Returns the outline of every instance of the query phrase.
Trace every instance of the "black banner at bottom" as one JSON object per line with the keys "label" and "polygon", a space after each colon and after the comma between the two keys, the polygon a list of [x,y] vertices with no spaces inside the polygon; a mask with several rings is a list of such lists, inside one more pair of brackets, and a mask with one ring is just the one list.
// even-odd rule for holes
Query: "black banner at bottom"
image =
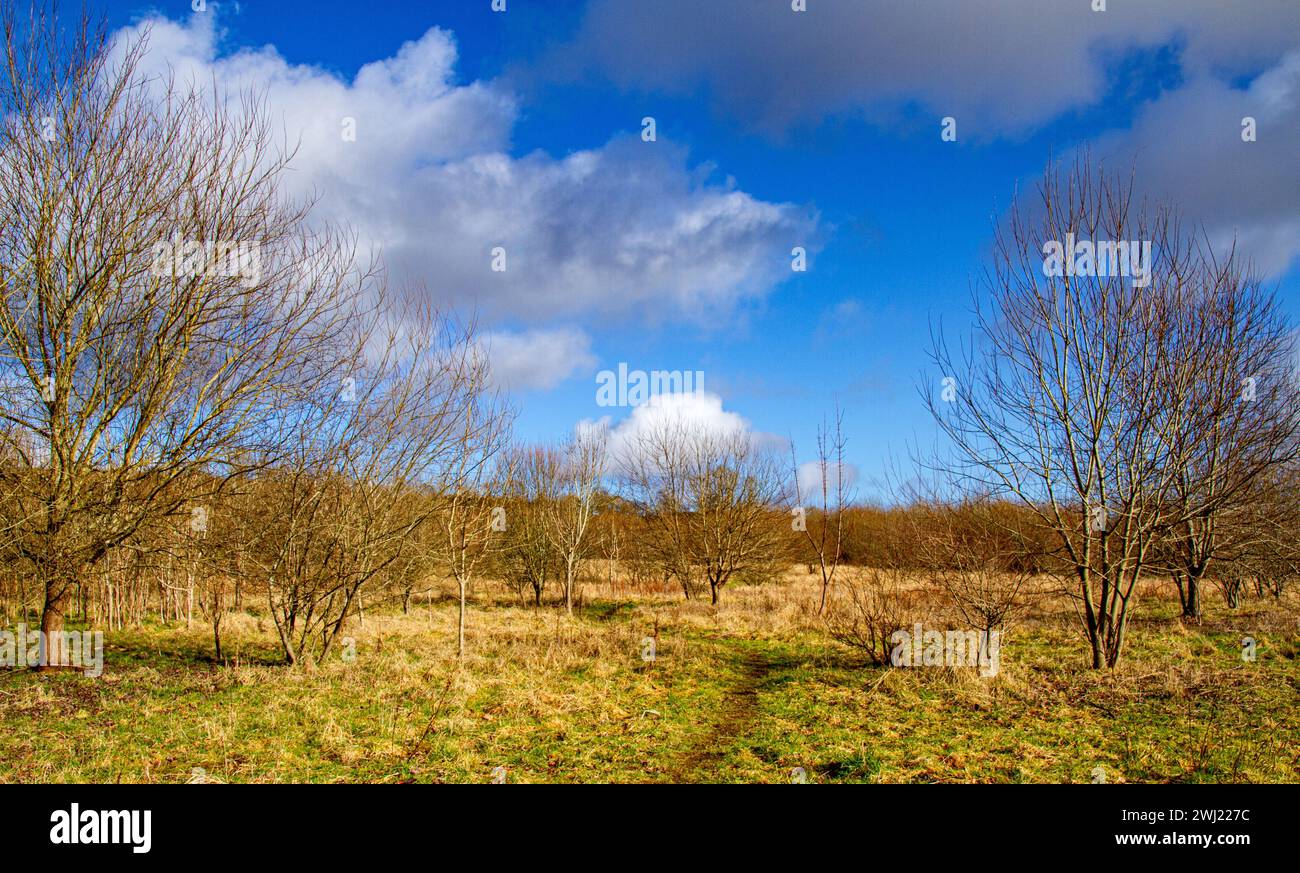
{"label": "black banner at bottom", "polygon": [[1040,849],[1110,850],[1116,853],[1198,850],[1222,859],[1260,848],[1277,852],[1294,844],[1293,825],[1284,833],[1284,821],[1295,799],[1294,788],[1277,786],[845,786],[834,789],[790,786],[768,791],[707,786],[652,788],[613,786],[573,795],[540,797],[536,788],[332,785],[186,786],[106,785],[11,785],[0,788],[0,836],[13,852],[35,849],[37,858],[109,858],[129,866],[236,851],[240,857],[338,860],[338,852],[383,850],[426,840],[490,853],[494,860],[533,859],[559,842],[577,841],[584,854],[654,847],[681,835],[700,843],[698,854],[756,853],[771,861],[782,854],[805,858],[808,851],[862,853],[873,860],[894,855],[947,859],[1031,856]]}

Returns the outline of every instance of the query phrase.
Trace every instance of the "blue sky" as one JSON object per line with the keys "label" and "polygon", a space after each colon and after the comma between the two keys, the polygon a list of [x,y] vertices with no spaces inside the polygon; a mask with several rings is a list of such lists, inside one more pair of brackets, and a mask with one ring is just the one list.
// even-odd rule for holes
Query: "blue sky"
{"label": "blue sky", "polygon": [[[172,64],[267,88],[271,107],[304,133],[303,181],[313,184],[325,215],[353,223],[392,254],[396,272],[479,319],[498,338],[524,439],[556,440],[582,420],[609,415],[616,426],[630,411],[595,406],[595,372],[616,367],[700,371],[719,404],[702,415],[739,415],[757,432],[792,438],[807,461],[818,420],[840,402],[862,494],[871,497],[891,455],[905,460],[909,441],[934,434],[918,398],[932,324],[959,331],[967,325],[972,280],[986,255],[992,226],[1019,187],[1032,188],[1048,159],[1088,144],[1124,167],[1137,157],[1141,190],[1174,200],[1219,239],[1236,234],[1279,287],[1291,315],[1300,314],[1300,4],[1156,0],[1093,12],[1089,0],[1038,3],[923,0],[908,4],[814,0],[799,14],[785,0],[508,2],[506,13],[492,13],[489,0],[371,3],[294,0],[228,3],[118,3],[103,6],[113,29],[153,24],[153,49]],[[487,249],[499,238],[514,257],[509,280],[487,272]],[[338,120],[349,112],[359,119],[357,148],[337,144]],[[357,74],[414,42],[417,48],[371,77]],[[1259,115],[1260,141],[1240,143],[1239,121]],[[808,272],[789,271],[790,248],[810,248]],[[939,138],[944,116],[957,118],[957,142]],[[644,116],[656,119],[658,141],[639,140]]]}

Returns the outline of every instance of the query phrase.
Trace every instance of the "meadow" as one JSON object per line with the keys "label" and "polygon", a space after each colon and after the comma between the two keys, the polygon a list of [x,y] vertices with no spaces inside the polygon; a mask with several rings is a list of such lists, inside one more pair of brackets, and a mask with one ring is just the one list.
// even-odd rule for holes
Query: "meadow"
{"label": "meadow", "polygon": [[[1070,599],[1046,595],[1004,639],[997,675],[983,678],[974,668],[882,668],[831,639],[816,612],[818,584],[799,566],[773,584],[729,587],[720,605],[623,584],[588,584],[572,618],[561,608],[527,606],[496,585],[481,585],[472,600],[465,658],[456,658],[456,598],[450,581],[414,598],[406,614],[397,604],[349,620],[346,643],[323,663],[284,666],[272,622],[253,607],[228,617],[223,633],[224,664],[214,662],[210,628],[158,622],[106,634],[104,674],[10,670],[0,675],[0,782],[697,782],[1295,782],[1300,771],[1300,667],[1296,661],[1300,611],[1294,588],[1277,600],[1248,598],[1235,610],[1209,592],[1202,622],[1185,622],[1169,585],[1144,581],[1125,659],[1114,670],[1087,669],[1087,647]],[[1255,639],[1255,660],[1242,659],[1242,638]]]}

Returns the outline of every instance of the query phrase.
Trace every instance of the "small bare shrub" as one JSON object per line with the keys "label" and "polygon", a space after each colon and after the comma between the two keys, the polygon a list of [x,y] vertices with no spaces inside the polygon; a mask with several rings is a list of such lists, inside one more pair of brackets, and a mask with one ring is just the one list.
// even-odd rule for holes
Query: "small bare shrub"
{"label": "small bare shrub", "polygon": [[824,616],[828,634],[838,642],[864,652],[875,665],[884,666],[890,664],[891,638],[895,632],[911,628],[918,623],[925,623],[931,616],[928,593],[920,589],[909,589],[904,586],[906,572],[895,568],[868,568],[859,577],[846,576],[842,586],[829,601]]}

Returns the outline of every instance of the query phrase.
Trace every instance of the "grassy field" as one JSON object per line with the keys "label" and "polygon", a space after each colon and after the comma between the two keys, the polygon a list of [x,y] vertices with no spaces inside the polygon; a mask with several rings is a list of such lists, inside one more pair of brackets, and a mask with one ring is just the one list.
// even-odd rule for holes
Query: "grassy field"
{"label": "grassy field", "polygon": [[[816,587],[794,571],[782,585],[727,588],[719,608],[671,596],[588,587],[580,615],[519,606],[480,588],[470,618],[469,656],[458,666],[455,657],[455,605],[449,596],[416,605],[412,612],[371,614],[347,632],[356,639],[355,658],[292,670],[278,665],[273,626],[254,614],[232,617],[225,641],[230,665],[213,664],[208,629],[152,626],[107,635],[104,675],[0,673],[0,781],[188,782],[475,782],[680,781],[793,782],[1294,782],[1300,773],[1300,667],[1297,661],[1297,602],[1249,601],[1231,612],[1211,593],[1204,623],[1185,626],[1155,585],[1143,592],[1125,663],[1116,671],[1085,670],[1085,645],[1065,600],[1044,608],[1006,637],[998,676],[981,679],[973,669],[881,669],[828,639],[812,609]],[[1258,641],[1257,661],[1242,661],[1239,640],[1248,634]],[[656,659],[643,661],[643,640],[657,634]]]}

